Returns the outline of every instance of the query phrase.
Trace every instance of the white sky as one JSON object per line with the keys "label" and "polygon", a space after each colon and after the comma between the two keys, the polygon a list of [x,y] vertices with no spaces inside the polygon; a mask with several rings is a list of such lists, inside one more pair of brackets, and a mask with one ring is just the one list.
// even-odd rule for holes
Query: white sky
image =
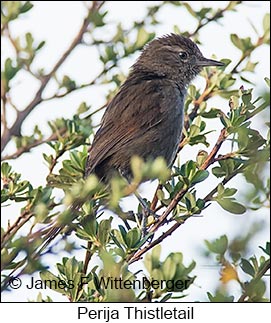
{"label": "white sky", "polygon": [[[164,257],[171,252],[178,251],[183,252],[185,264],[189,264],[193,258],[197,261],[197,269],[192,273],[198,275],[194,286],[188,289],[189,296],[183,300],[206,300],[206,292],[211,290],[210,286],[216,286],[218,278],[218,272],[217,268],[212,269],[201,254],[204,246],[204,239],[210,240],[218,237],[223,234],[227,234],[230,238],[241,232],[246,232],[255,221],[264,221],[266,228],[253,241],[254,247],[251,251],[251,255],[259,253],[257,246],[262,245],[268,240],[269,233],[267,216],[269,212],[264,210],[239,216],[229,214],[214,204],[205,211],[202,217],[195,218],[190,220],[162,244]],[[12,35],[18,36],[30,31],[38,42],[46,39],[46,44],[35,61],[35,67],[44,67],[49,70],[63,53],[75,36],[82,21],[85,11],[80,1],[33,1],[34,8],[19,21],[12,24]],[[262,19],[264,14],[269,11],[269,1],[246,1],[241,10],[236,13],[227,13],[222,25],[213,23],[202,30],[200,39],[204,45],[200,46],[201,50],[206,57],[215,54],[218,59],[229,58],[236,62],[240,54],[239,50],[232,45],[229,38],[229,33],[237,33],[242,37],[252,36],[253,41],[256,37],[248,21],[252,21],[256,28],[262,31]],[[61,100],[54,100],[41,104],[24,123],[23,130],[24,135],[30,134],[36,123],[43,130],[48,131],[47,121],[53,120],[57,117],[72,117],[81,102],[85,101],[95,109],[103,105],[109,86],[94,86],[74,93]],[[98,74],[101,67],[97,60],[97,55],[93,49],[85,46],[80,46],[63,65],[58,74],[59,79],[66,74],[80,83],[88,82]],[[22,173],[22,177],[30,180],[34,186],[43,185],[48,171],[42,158],[42,152],[51,152],[47,145],[34,149],[30,154],[26,154],[17,160],[9,162],[17,172]],[[146,1],[112,2],[108,1],[105,7],[108,11],[107,21],[120,21],[127,28],[144,14],[146,6],[154,1]],[[158,36],[172,32],[175,23],[182,30],[193,30],[196,26],[189,14],[183,9],[179,9],[169,6],[159,13],[158,19],[163,23],[156,28]],[[30,77],[21,74],[17,79],[12,94],[15,103],[22,109],[32,98],[37,86]],[[256,72],[250,79],[256,82],[258,94],[264,86],[263,79],[270,68],[270,59],[269,50],[266,45],[252,55],[252,61],[259,61]],[[2,301],[23,301],[29,299],[35,299],[39,291],[32,291],[22,288],[11,293],[4,293]],[[18,207],[11,206],[3,209],[3,222],[13,221],[18,213]],[[181,160],[193,159],[199,149],[198,145],[184,151]],[[156,183],[142,185],[142,195],[150,198],[153,194]],[[199,197],[204,196],[206,191],[214,186],[216,182],[212,180],[207,188],[205,183],[198,186]],[[220,99],[213,99],[210,106],[218,106],[226,111],[229,103]],[[126,73],[136,57],[139,53],[121,63],[121,68]],[[3,40],[3,60],[14,54]],[[125,199],[122,206],[128,210],[134,207],[134,197]],[[228,187],[233,187],[238,183],[239,187],[244,190],[246,183],[239,178],[230,183]],[[54,300],[66,300],[56,293],[42,290],[44,296],[51,295]],[[204,1],[205,5],[224,7],[227,2]],[[52,264],[61,259],[62,255],[58,258],[50,257],[46,260]],[[76,251],[76,259],[83,259],[84,251]],[[192,6],[201,8],[203,1],[194,1]],[[193,83],[199,86],[203,86],[203,80],[199,78]],[[53,94],[54,88],[49,85],[46,95]],[[210,139],[213,143],[219,133],[215,133]],[[6,152],[12,151],[13,145],[8,146]],[[235,87],[239,87],[244,83],[238,81]],[[131,268],[141,268],[138,263]],[[11,112],[10,121],[14,117]],[[53,267],[52,272],[57,273]],[[112,32],[109,27],[108,33]]]}

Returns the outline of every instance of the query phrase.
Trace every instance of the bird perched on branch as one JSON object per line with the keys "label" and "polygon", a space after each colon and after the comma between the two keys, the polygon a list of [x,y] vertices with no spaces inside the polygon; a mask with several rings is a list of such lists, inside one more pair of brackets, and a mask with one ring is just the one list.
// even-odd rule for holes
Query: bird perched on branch
{"label": "bird perched on branch", "polygon": [[183,126],[184,112],[184,104],[187,87],[196,75],[201,71],[204,66],[224,66],[221,62],[204,57],[198,47],[191,39],[175,34],[171,34],[153,40],[146,46],[136,62],[132,67],[129,76],[108,106],[103,117],[101,125],[95,136],[89,155],[85,173],[86,177],[92,173],[94,173],[105,182],[108,182],[113,175],[118,172],[130,181],[132,177],[130,166],[131,157],[136,155],[146,160],[153,160],[159,156],[164,157],[169,168],[175,160],[180,140]]}
{"label": "bird perched on branch", "polygon": [[[132,67],[128,77],[121,87],[119,91],[109,104],[103,117],[101,125],[94,138],[85,169],[85,178],[93,173],[106,183],[118,172],[130,182],[133,178],[130,166],[131,157],[137,155],[146,161],[153,160],[161,155],[166,161],[168,168],[172,166],[176,156],[182,132],[184,115],[184,105],[187,87],[196,75],[206,66],[223,66],[224,64],[216,60],[205,58],[195,43],[188,38],[175,34],[171,34],[156,39],[147,44],[136,62]],[[58,225],[53,227],[47,234],[42,249],[61,231],[62,227]],[[74,203],[71,207],[71,211],[76,215],[83,203]]]}

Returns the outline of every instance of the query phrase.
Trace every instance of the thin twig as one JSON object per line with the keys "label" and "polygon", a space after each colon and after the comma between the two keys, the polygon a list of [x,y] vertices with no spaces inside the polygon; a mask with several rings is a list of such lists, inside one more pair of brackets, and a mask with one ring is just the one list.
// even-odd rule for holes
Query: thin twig
{"label": "thin twig", "polygon": [[151,242],[151,243],[147,245],[142,249],[136,252],[134,255],[127,259],[128,263],[130,264],[141,259],[143,254],[145,254],[145,253],[156,245],[161,243],[164,239],[171,235],[178,227],[184,223],[185,222],[176,222],[171,228],[165,232],[155,240]]}
{"label": "thin twig", "polygon": [[[209,82],[210,75],[206,80],[205,88],[203,92],[198,99],[194,101],[194,106],[192,110],[185,118],[184,124],[183,128],[187,131],[189,129],[191,121],[193,121],[197,115],[197,113],[201,103],[208,100],[213,94],[213,89],[209,87],[210,83],[210,80]],[[159,189],[163,188],[159,184],[154,195],[151,205],[151,209],[153,210],[155,209],[158,202],[157,193],[158,189]],[[177,154],[179,153],[181,149],[185,146],[186,142],[185,136],[182,131],[182,134]]]}
{"label": "thin twig", "polygon": [[220,133],[219,137],[212,150],[204,162],[200,167],[201,170],[204,170],[208,168],[213,162],[217,153],[220,148],[222,144],[226,139],[228,135],[226,128],[223,128]]}
{"label": "thin twig", "polygon": [[49,97],[43,99],[43,102],[52,100],[53,99],[57,99],[65,97],[71,93],[73,93],[74,92],[96,84],[102,76],[108,72],[113,68],[116,67],[116,64],[114,64],[102,70],[93,80],[89,82],[73,88],[64,93],[58,94],[60,93],[57,93]]}
{"label": "thin twig", "polygon": [[252,52],[261,45],[263,44],[264,38],[262,35],[261,37],[259,37],[255,45],[249,49],[242,53],[242,55],[239,60],[236,64],[232,69],[230,72],[230,74],[235,74],[240,72],[237,69],[242,62],[251,55]]}
{"label": "thin twig", "polygon": [[[203,19],[206,21],[200,20],[200,21],[197,27],[193,32],[189,34],[189,37],[195,36],[199,31],[201,29],[208,24],[213,21],[215,21],[219,19],[220,18],[222,18],[224,13],[229,10],[229,9],[231,5],[231,0],[226,7],[222,9],[219,9],[213,16],[213,17]],[[243,1],[239,1],[238,4],[239,4]]]}
{"label": "thin twig", "polygon": [[[145,254],[145,253],[156,245],[160,243],[166,238],[172,234],[175,230],[183,224],[184,224],[186,220],[192,218],[192,216],[188,216],[181,221],[183,222],[178,222],[173,225],[170,229],[165,232],[158,238],[149,244],[144,247],[143,249],[139,250],[128,258],[128,263],[132,263],[141,259],[143,254]],[[212,191],[203,198],[205,204],[212,199],[214,195],[217,192],[218,188],[218,184]],[[239,168],[239,169],[235,171],[221,182],[224,185],[228,182],[235,176],[240,173],[240,172],[242,168]]]}
{"label": "thin twig", "polygon": [[[149,232],[155,233],[165,222],[168,216],[174,209],[178,203],[188,191],[189,187],[185,185],[174,197],[170,203],[154,225],[150,228]],[[220,148],[222,144],[227,138],[227,132],[225,128],[223,128],[212,150],[205,161],[200,168],[202,170],[206,169],[213,163],[215,156]],[[137,260],[148,250],[168,236],[184,222],[181,222],[174,225],[157,239],[150,244],[152,246],[147,245],[142,249],[136,252],[134,255],[130,256],[130,262],[133,262]],[[210,193],[215,194],[217,187]],[[205,198],[211,198],[210,194]],[[228,177],[227,182],[229,179],[233,177]]]}
{"label": "thin twig", "polygon": [[88,241],[87,246],[87,248],[85,256],[83,271],[84,274],[87,274],[87,270],[89,262],[90,261],[93,254],[91,250],[92,244],[92,242],[90,241]]}
{"label": "thin twig", "polygon": [[1,158],[1,161],[15,159],[22,155],[23,153],[28,152],[33,148],[45,143],[52,141],[57,140],[59,133],[62,134],[64,134],[66,130],[66,128],[61,128],[63,129],[60,129],[58,134],[54,133],[52,135],[45,139],[37,140],[34,142],[26,146],[21,147],[15,152],[9,155],[6,155]]}
{"label": "thin twig", "polygon": [[[265,263],[262,269],[258,272],[256,277],[255,280],[257,280],[257,281],[261,279],[266,273],[270,268],[270,259],[268,259]],[[242,295],[240,297],[237,302],[246,302],[249,297],[249,296],[245,290]]]}
{"label": "thin twig", "polygon": [[22,123],[25,119],[38,104],[42,102],[42,95],[44,90],[52,77],[64,62],[71,53],[76,46],[80,43],[89,25],[89,17],[92,12],[99,10],[106,1],[93,1],[92,6],[88,13],[87,17],[84,20],[79,32],[69,47],[57,62],[51,71],[47,75],[43,77],[40,87],[36,94],[34,98],[24,110],[18,111],[16,119],[11,128],[6,131],[3,135],[1,139],[1,152],[3,151],[12,136],[20,135],[20,131]]}
{"label": "thin twig", "polygon": [[35,214],[32,212],[27,211],[29,210],[25,210],[17,219],[14,223],[14,224],[9,227],[8,229],[3,235],[1,239],[1,250],[4,246],[5,242],[9,240],[25,223],[29,221],[29,219]]}

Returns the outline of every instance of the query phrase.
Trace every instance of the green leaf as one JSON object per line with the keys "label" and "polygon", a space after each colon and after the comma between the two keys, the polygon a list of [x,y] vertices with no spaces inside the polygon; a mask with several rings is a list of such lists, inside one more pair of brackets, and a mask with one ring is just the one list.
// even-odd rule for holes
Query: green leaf
{"label": "green leaf", "polygon": [[242,38],[238,38],[240,37],[236,34],[231,34],[230,38],[231,38],[232,43],[239,49],[243,52],[252,51],[250,50],[254,48],[254,46],[251,41],[251,39],[250,37]]}
{"label": "green leaf", "polygon": [[210,242],[207,240],[205,240],[205,242],[209,250],[214,253],[222,255],[225,253],[228,247],[228,239],[226,235],[224,235],[219,238],[213,241],[214,242]]}
{"label": "green leaf", "polygon": [[250,93],[246,93],[242,95],[242,99],[243,103],[247,106],[247,105],[251,104],[252,94]]}
{"label": "green leaf", "polygon": [[242,41],[238,36],[237,34],[231,34],[230,37],[232,42],[236,47],[242,51],[244,51],[244,46]]}
{"label": "green leaf", "polygon": [[229,88],[230,87],[235,83],[236,79],[233,78],[232,75],[228,74],[229,75],[225,75],[221,80],[219,84],[220,89],[224,89],[224,90]]}
{"label": "green leaf", "polygon": [[208,7],[204,7],[198,11],[197,14],[201,19],[205,19],[207,14],[213,9]]}
{"label": "green leaf", "polygon": [[266,289],[265,283],[263,280],[253,279],[245,286],[245,291],[248,296],[249,296],[251,301],[255,302],[260,301],[264,294]]}
{"label": "green leaf", "polygon": [[255,276],[255,270],[249,261],[243,258],[241,260],[240,268],[241,267],[243,271],[253,277]]}
{"label": "green leaf", "polygon": [[163,275],[165,280],[170,280],[174,278],[176,271],[176,264],[170,255],[169,255],[163,263],[162,266]]}
{"label": "green leaf", "polygon": [[192,124],[189,131],[189,136],[190,138],[196,136],[200,133],[200,128],[194,124]]}
{"label": "green leaf", "polygon": [[69,76],[65,75],[63,77],[61,86],[66,88],[68,90],[66,91],[71,91],[76,88],[76,84],[74,80],[72,80]]}
{"label": "green leaf", "polygon": [[5,62],[5,70],[4,72],[5,78],[7,81],[8,83],[13,77],[14,79],[14,77],[20,69],[20,67],[19,66],[15,66],[14,68],[12,60],[9,57]]}
{"label": "green leaf", "polygon": [[188,89],[188,93],[191,98],[195,99],[197,91],[195,85],[193,85],[193,84],[189,86]]}
{"label": "green leaf", "polygon": [[203,181],[209,176],[209,172],[206,170],[199,170],[194,176],[191,181],[192,186],[193,185],[195,184]]}
{"label": "green leaf", "polygon": [[173,293],[169,293],[165,295],[164,295],[160,301],[161,303],[166,302],[171,298],[172,294]]}
{"label": "green leaf", "polygon": [[1,204],[5,202],[9,199],[9,196],[4,193],[2,189],[1,194]]}
{"label": "green leaf", "polygon": [[6,177],[4,178],[8,177],[9,173],[10,173],[12,168],[7,162],[3,162],[1,166],[1,177]]}
{"label": "green leaf", "polygon": [[25,13],[31,9],[32,9],[33,5],[31,2],[27,1],[22,5],[22,7],[20,9],[20,13]]}
{"label": "green leaf", "polygon": [[45,271],[40,272],[40,276],[42,280],[46,285],[48,287],[57,292],[62,294],[65,293],[65,289],[60,287],[64,286],[63,287],[65,286],[65,282],[58,277],[51,273],[51,272],[47,270]]}
{"label": "green leaf", "polygon": [[171,172],[167,166],[165,159],[162,157],[157,157],[150,165],[151,168],[149,172],[148,170],[148,175],[152,178],[156,178],[163,182],[167,181],[170,177]]}
{"label": "green leaf", "polygon": [[223,65],[225,66],[223,66],[219,68],[224,68],[225,69],[232,61],[232,60],[225,58],[220,61],[225,64]]}
{"label": "green leaf", "polygon": [[257,67],[258,62],[256,62],[254,63],[249,60],[248,60],[246,65],[243,70],[245,71],[254,72],[256,65]]}
{"label": "green leaf", "polygon": [[198,18],[197,14],[194,10],[190,5],[188,2],[183,2],[183,6],[185,6],[185,7],[190,14],[195,18],[198,19]]}
{"label": "green leaf", "polygon": [[226,302],[233,302],[234,300],[234,296],[228,296],[223,294],[219,292],[218,291],[214,297],[210,292],[207,292],[207,295],[211,303],[212,302],[217,302],[221,303],[221,302],[225,303]]}
{"label": "green leaf", "polygon": [[28,32],[28,34],[27,32],[25,36],[26,42],[26,49],[29,51],[33,50],[32,49],[34,40],[32,34]]}
{"label": "green leaf", "polygon": [[140,28],[138,32],[137,37],[135,44],[136,48],[141,48],[148,42],[149,38],[149,34],[143,27],[141,28]]}
{"label": "green leaf", "polygon": [[266,247],[264,248],[260,246],[258,247],[261,249],[268,255],[270,256],[270,242],[266,242]]}
{"label": "green leaf", "polygon": [[119,227],[119,230],[121,234],[123,240],[126,242],[126,237],[127,233],[125,227],[121,225],[117,226]]}
{"label": "green leaf", "polygon": [[151,253],[151,259],[152,267],[151,265],[152,271],[154,268],[158,268],[158,267],[160,263],[161,247],[162,246],[158,245],[154,248],[153,249]]}
{"label": "green leaf", "polygon": [[225,170],[224,171],[222,167],[217,167],[219,166],[212,168],[212,171],[213,175],[217,177],[218,178],[222,177],[226,175]]}
{"label": "green leaf", "polygon": [[246,212],[246,208],[241,204],[232,200],[233,199],[227,198],[223,198],[221,199],[216,199],[217,203],[225,210],[231,213],[236,214],[242,214]]}
{"label": "green leaf", "polygon": [[264,33],[266,33],[270,32],[270,14],[269,13],[265,14],[265,15],[263,19],[263,27]]}
{"label": "green leaf", "polygon": [[231,109],[235,109],[239,107],[239,98],[236,96],[231,96],[229,102],[230,107]]}
{"label": "green leaf", "polygon": [[89,107],[87,106],[86,102],[82,102],[79,106],[77,110],[77,113],[80,114],[81,114],[87,111]]}
{"label": "green leaf", "polygon": [[102,220],[98,226],[98,233],[97,235],[99,240],[102,245],[103,246],[104,246],[108,243],[111,229],[111,223],[113,218],[111,217],[108,219],[106,219]]}
{"label": "green leaf", "polygon": [[141,232],[139,228],[136,227],[130,230],[129,230],[125,238],[126,243],[128,248],[132,248],[136,247],[137,244],[140,240],[141,236]]}
{"label": "green leaf", "polygon": [[234,195],[237,191],[237,189],[233,188],[225,188],[224,193],[223,191],[223,196],[228,197]]}
{"label": "green leaf", "polygon": [[37,51],[41,49],[45,44],[45,41],[41,41],[38,46],[37,46],[35,50]]}
{"label": "green leaf", "polygon": [[88,17],[90,22],[91,22],[97,27],[101,27],[105,25],[104,18],[107,14],[109,12],[105,11],[104,13],[101,13],[96,10],[91,10]]}
{"label": "green leaf", "polygon": [[220,119],[222,123],[225,128],[231,127],[231,122],[229,118],[223,113],[220,117]]}
{"label": "green leaf", "polygon": [[212,108],[208,111],[205,111],[202,113],[201,114],[202,117],[207,118],[216,118],[221,115],[221,111],[220,109]]}
{"label": "green leaf", "polygon": [[205,205],[205,201],[204,200],[199,198],[198,200],[197,198],[196,205],[201,211],[203,209]]}

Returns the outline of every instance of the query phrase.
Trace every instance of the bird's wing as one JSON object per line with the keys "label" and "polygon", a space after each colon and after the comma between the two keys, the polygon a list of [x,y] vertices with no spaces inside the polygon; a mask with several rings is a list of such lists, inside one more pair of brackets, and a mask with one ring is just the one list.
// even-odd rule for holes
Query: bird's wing
{"label": "bird's wing", "polygon": [[129,87],[128,85],[121,88],[120,92],[116,95],[107,108],[102,120],[101,126],[95,136],[91,150],[88,164],[90,168],[87,173],[89,173],[99,164],[123,147],[126,143],[143,135],[143,134],[159,124],[166,115],[165,112],[167,108],[164,101],[165,95],[164,90],[164,86],[161,86],[161,82],[151,80],[143,83],[133,85]]}

